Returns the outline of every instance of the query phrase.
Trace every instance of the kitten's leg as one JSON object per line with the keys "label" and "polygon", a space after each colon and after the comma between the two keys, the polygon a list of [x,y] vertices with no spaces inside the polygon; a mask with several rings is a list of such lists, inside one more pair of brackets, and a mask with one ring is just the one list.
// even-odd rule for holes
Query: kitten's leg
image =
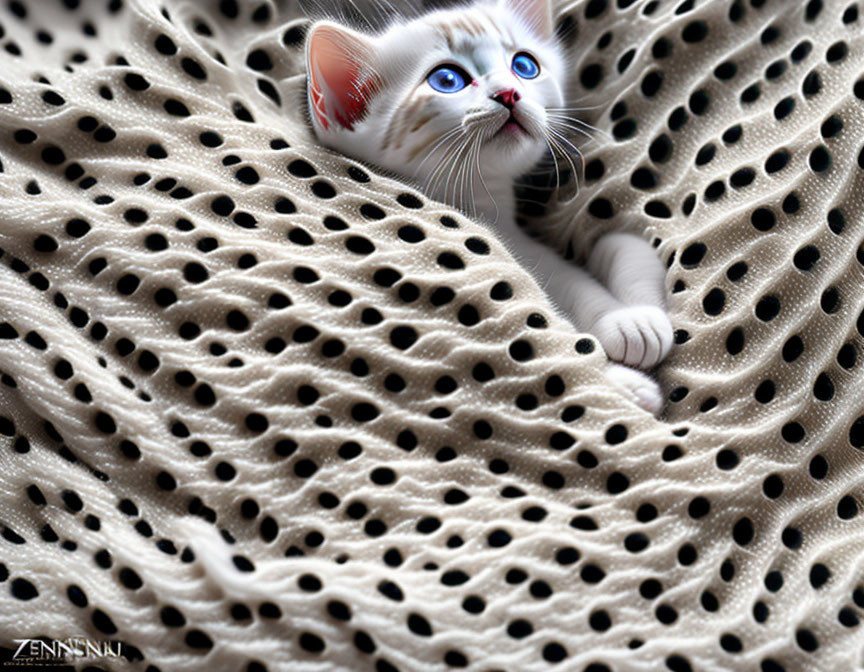
{"label": "kitten's leg", "polygon": [[602,237],[596,244],[587,263],[588,270],[603,283],[617,300],[606,313],[598,317],[586,328],[598,337],[610,358],[631,366],[650,368],[660,363],[667,355],[673,342],[673,329],[665,309],[665,271],[653,248],[646,242],[634,235],[623,233],[613,233]]}
{"label": "kitten's leg", "polygon": [[590,331],[590,327],[612,310],[627,307],[618,300],[596,279],[584,269],[565,259],[548,246],[523,234],[519,234],[518,238],[509,238],[517,245],[514,254],[521,264],[532,273],[556,305],[583,331]]}
{"label": "kitten's leg", "polygon": [[[607,317],[630,309],[616,298],[592,276],[583,269],[565,260],[548,247],[523,235],[519,241],[516,256],[525,267],[534,274],[557,306],[582,330],[597,335],[597,331],[591,328]],[[630,392],[637,404],[654,415],[663,407],[663,396],[657,383],[647,375],[628,367],[610,363],[607,369],[607,375],[612,382]],[[606,349],[608,343],[600,342]]]}
{"label": "kitten's leg", "polygon": [[587,266],[590,271],[620,300],[627,305],[651,305],[665,310],[666,300],[665,278],[666,272],[654,248],[641,238],[631,233],[609,233],[599,239],[593,247]]}

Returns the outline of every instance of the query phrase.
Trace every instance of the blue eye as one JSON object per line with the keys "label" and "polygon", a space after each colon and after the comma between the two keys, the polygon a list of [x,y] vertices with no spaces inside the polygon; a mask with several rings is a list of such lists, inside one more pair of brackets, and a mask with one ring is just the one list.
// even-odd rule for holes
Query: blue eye
{"label": "blue eye", "polygon": [[514,57],[512,63],[512,69],[515,74],[524,79],[532,79],[537,77],[540,72],[540,67],[534,57],[522,51]]}
{"label": "blue eye", "polygon": [[427,81],[432,88],[437,91],[443,93],[455,93],[465,88],[469,79],[465,72],[455,66],[448,66],[444,65],[437,68],[427,76]]}

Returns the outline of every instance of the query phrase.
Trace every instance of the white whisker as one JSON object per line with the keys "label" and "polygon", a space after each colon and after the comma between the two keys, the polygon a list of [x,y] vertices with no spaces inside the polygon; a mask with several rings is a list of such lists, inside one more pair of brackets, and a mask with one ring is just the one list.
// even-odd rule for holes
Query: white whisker
{"label": "white whisker", "polygon": [[604,108],[607,103],[597,104],[597,105],[581,107],[551,107],[546,109],[553,111],[569,111],[573,112],[593,110]]}
{"label": "white whisker", "polygon": [[565,118],[561,118],[551,114],[547,116],[547,123],[551,125],[556,125],[563,128],[574,131],[591,139],[595,133],[604,136],[607,140],[611,140],[612,136],[607,132],[598,128],[585,124],[575,124]]}
{"label": "white whisker", "polygon": [[[460,138],[461,141],[454,155],[451,163],[450,170],[444,184],[444,200],[448,202],[452,201],[456,202],[456,196],[457,188],[456,180],[458,176],[458,168],[462,168],[459,160],[471,137],[464,133]],[[452,194],[450,199],[447,198],[447,195],[450,191],[451,180],[453,181]],[[462,209],[462,203],[455,203],[456,207]]]}
{"label": "white whisker", "polygon": [[495,209],[495,217],[490,221],[497,223],[500,212],[494,196],[489,189],[482,174],[482,170],[480,162],[480,151],[478,147],[478,151],[476,155],[476,168],[478,177],[483,188]]}
{"label": "white whisker", "polygon": [[557,129],[551,125],[548,129],[548,133],[553,135],[559,140],[564,143],[571,148],[573,152],[581,155],[580,149],[562,133]]}
{"label": "white whisker", "polygon": [[[433,197],[437,190],[440,181],[452,158],[450,151],[453,145],[460,141],[460,136],[456,135],[448,140],[447,145],[444,149],[441,159],[436,163],[435,167],[426,180],[427,185],[426,190],[429,195]],[[444,200],[446,200],[446,188],[445,190]]]}
{"label": "white whisker", "polygon": [[560,175],[558,163],[557,159],[555,155],[555,151],[552,145],[548,136],[544,136],[544,141],[549,149],[552,156],[555,168],[556,180],[556,188],[560,188],[561,183],[560,180]]}
{"label": "white whisker", "polygon": [[462,129],[460,128],[456,128],[450,130],[440,138],[438,140],[434,146],[426,155],[414,171],[415,178],[417,178],[418,174],[426,162],[443,143],[454,136],[460,133]]}
{"label": "white whisker", "polygon": [[[569,164],[572,171],[574,181],[575,181],[578,188],[580,171],[576,167],[569,155],[556,139],[556,138],[551,135],[548,138],[548,143],[559,151],[563,157]],[[550,129],[551,134],[555,134],[554,130]],[[553,152],[553,159],[554,157],[554,150]]]}

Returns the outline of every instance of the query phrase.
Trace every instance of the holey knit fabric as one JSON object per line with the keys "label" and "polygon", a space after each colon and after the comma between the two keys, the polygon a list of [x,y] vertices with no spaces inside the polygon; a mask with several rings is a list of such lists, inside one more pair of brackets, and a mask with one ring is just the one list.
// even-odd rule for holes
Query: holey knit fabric
{"label": "holey knit fabric", "polygon": [[578,258],[598,234],[626,226],[653,242],[666,266],[676,346],[657,373],[669,402],[659,419],[646,414],[604,378],[605,357],[594,338],[577,333],[489,228],[378,172],[316,146],[304,120],[303,40],[308,20],[297,7],[264,0],[2,0],[0,24],[0,642],[11,659],[22,640],[122,642],[123,658],[70,655],[77,670],[334,672],[763,670],[853,670],[862,664],[864,596],[864,363],[864,251],[864,6],[850,0],[590,0],[557,7],[559,34],[570,50],[569,104],[599,130],[585,150],[585,179],[576,197],[545,191],[525,207],[533,225],[542,199],[553,240]]}

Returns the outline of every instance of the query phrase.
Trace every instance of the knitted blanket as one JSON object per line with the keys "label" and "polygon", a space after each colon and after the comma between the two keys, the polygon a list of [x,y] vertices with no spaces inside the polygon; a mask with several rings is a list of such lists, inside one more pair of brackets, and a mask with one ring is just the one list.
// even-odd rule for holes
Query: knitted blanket
{"label": "knitted blanket", "polygon": [[864,18],[853,0],[583,0],[559,7],[558,31],[571,50],[570,102],[602,133],[585,146],[586,180],[577,194],[539,190],[525,216],[544,219],[559,245],[577,258],[597,234],[627,225],[653,241],[666,264],[677,346],[658,374],[670,402],[660,419],[647,415],[605,380],[605,357],[595,340],[574,330],[488,228],[376,171],[316,146],[302,117],[304,17],[296,6],[265,0],[9,0],[0,10],[0,646],[17,661],[71,638],[119,643],[122,656],[68,654],[75,669],[335,672],[700,670],[847,670],[862,665],[864,440],[862,385],[864,186]]}

